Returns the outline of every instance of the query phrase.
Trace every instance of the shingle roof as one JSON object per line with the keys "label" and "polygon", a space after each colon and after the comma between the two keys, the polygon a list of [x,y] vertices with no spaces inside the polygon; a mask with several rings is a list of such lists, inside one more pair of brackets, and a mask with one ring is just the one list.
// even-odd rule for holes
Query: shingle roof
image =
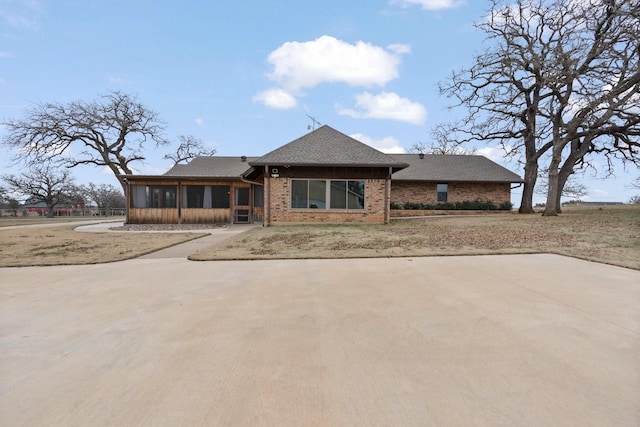
{"label": "shingle roof", "polygon": [[278,165],[303,166],[348,166],[355,167],[359,166],[372,167],[392,167],[399,170],[407,165],[373,148],[326,125],[319,128],[289,143],[270,152],[256,160],[249,162],[253,166]]}
{"label": "shingle roof", "polygon": [[399,162],[407,163],[409,167],[393,174],[392,181],[432,181],[455,182],[465,181],[478,182],[499,182],[518,183],[523,181],[520,176],[482,156],[476,155],[426,155],[421,159],[418,154],[389,154]]}
{"label": "shingle roof", "polygon": [[240,156],[231,157],[219,156],[210,157],[203,156],[192,159],[188,164],[180,164],[176,165],[163,175],[165,176],[182,177],[200,177],[223,178],[238,178],[251,167],[247,163],[258,158],[254,157],[247,157],[244,162]]}

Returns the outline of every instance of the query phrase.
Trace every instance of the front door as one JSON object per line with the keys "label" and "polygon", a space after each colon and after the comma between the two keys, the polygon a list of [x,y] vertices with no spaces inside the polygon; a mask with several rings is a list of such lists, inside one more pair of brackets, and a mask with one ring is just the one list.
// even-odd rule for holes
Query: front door
{"label": "front door", "polygon": [[249,202],[250,198],[250,189],[246,187],[235,188],[235,204],[234,219],[234,223],[250,223],[251,209]]}

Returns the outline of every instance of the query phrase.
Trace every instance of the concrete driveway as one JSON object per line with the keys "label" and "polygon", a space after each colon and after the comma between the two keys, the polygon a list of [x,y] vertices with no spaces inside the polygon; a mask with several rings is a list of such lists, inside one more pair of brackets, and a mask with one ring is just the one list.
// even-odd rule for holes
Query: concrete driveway
{"label": "concrete driveway", "polygon": [[215,426],[610,426],[640,426],[640,272],[551,255],[419,258],[225,262],[190,262],[183,259],[142,259],[103,265],[0,269],[0,424],[10,426]]}

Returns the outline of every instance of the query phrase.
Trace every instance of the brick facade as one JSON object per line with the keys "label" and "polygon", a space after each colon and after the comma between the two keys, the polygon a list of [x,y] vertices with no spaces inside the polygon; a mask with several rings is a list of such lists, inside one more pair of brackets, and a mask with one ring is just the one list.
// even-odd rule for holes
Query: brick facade
{"label": "brick facade", "polygon": [[[448,202],[454,203],[457,202],[481,200],[484,201],[490,200],[497,204],[511,201],[511,187],[510,183],[479,183],[457,182],[448,182]],[[437,204],[436,182],[408,181],[393,181],[391,187],[391,202],[401,205],[407,202],[429,204]]]}
{"label": "brick facade", "polygon": [[[287,169],[279,168],[277,177],[269,176],[265,177],[264,224],[269,225],[275,225],[288,223],[388,223],[389,213],[390,181],[384,174],[388,174],[388,169],[354,168],[293,168]],[[365,181],[365,206],[364,210],[330,209],[291,209],[291,178],[316,179],[356,179]]]}

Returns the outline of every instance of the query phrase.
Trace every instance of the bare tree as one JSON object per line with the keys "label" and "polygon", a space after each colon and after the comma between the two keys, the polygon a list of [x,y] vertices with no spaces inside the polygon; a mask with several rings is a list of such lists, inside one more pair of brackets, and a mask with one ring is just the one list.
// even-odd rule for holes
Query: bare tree
{"label": "bare tree", "polygon": [[[571,175],[563,187],[561,194],[562,197],[568,197],[579,200],[583,197],[588,194],[588,187],[584,184],[580,182],[576,181],[575,175]],[[547,195],[549,191],[548,186],[548,174],[542,176],[535,190],[536,194],[543,195]]]}
{"label": "bare tree", "polygon": [[470,149],[463,148],[461,143],[453,140],[450,137],[448,125],[440,124],[431,130],[431,137],[433,141],[430,145],[423,142],[418,142],[413,145],[410,150],[411,152],[435,155],[471,155],[476,154],[477,150],[476,148]]}
{"label": "bare tree", "polygon": [[176,153],[164,155],[164,159],[171,160],[174,162],[174,166],[183,162],[187,162],[198,156],[213,156],[217,150],[213,149],[206,149],[202,141],[192,136],[185,136],[181,135],[179,138],[180,143],[175,152]]}
{"label": "bare tree", "polygon": [[507,155],[519,157],[524,164],[524,183],[520,213],[533,213],[532,199],[539,172],[539,161],[549,158],[549,182],[545,215],[556,215],[559,209],[559,196],[568,178],[581,167],[588,153],[602,153],[609,157],[620,156],[627,161],[637,161],[637,132],[638,49],[638,3],[631,0],[519,0],[513,1],[493,0],[487,19],[476,26],[485,33],[490,45],[486,51],[475,57],[473,66],[453,73],[440,87],[441,93],[456,100],[452,107],[467,107],[467,116],[453,127],[462,137],[459,141],[499,142]]}
{"label": "bare tree", "polygon": [[534,213],[533,196],[538,174],[538,161],[551,147],[551,143],[541,143],[550,135],[550,128],[537,122],[539,105],[552,95],[544,88],[545,66],[549,60],[550,50],[548,38],[523,11],[525,7],[524,1],[518,1],[514,8],[520,8],[514,13],[510,13],[498,1],[494,0],[487,19],[475,26],[486,34],[490,47],[474,58],[472,67],[453,72],[449,78],[440,84],[440,93],[455,100],[451,107],[464,107],[467,111],[466,117],[451,125],[450,134],[457,134],[457,140],[462,143],[471,141],[497,142],[509,157],[522,155],[524,166],[524,186],[519,213]]}
{"label": "bare tree", "polygon": [[43,165],[45,166],[35,167],[30,170],[19,175],[4,175],[3,179],[11,191],[45,202],[47,206],[47,217],[53,217],[55,206],[70,201],[76,192],[77,187],[75,186],[69,170],[65,170],[57,171],[49,165]]}
{"label": "bare tree", "polygon": [[553,145],[549,167],[549,188],[544,215],[557,215],[560,211],[560,199],[563,188],[571,175],[585,164],[585,156],[591,153],[599,153],[607,159],[607,173],[613,173],[612,159],[619,158],[626,162],[640,164],[640,115],[638,111],[640,98],[640,3],[628,0],[593,0],[585,2],[560,2],[554,13],[554,25],[564,29],[560,42],[555,44],[556,72],[557,76],[549,86],[553,89],[553,98],[541,112],[541,116],[553,125]]}
{"label": "bare tree", "polygon": [[95,203],[98,208],[107,212],[111,209],[118,208],[126,208],[126,199],[122,191],[112,185],[106,184],[98,185],[91,183],[87,186],[83,186],[83,191],[87,196],[88,199]]}
{"label": "bare tree", "polygon": [[120,92],[110,92],[97,101],[86,102],[78,101],[67,103],[42,103],[27,111],[24,119],[4,121],[8,133],[4,136],[3,143],[17,150],[16,161],[36,165],[44,161],[55,161],[69,168],[84,165],[106,166],[111,170],[126,192],[125,174],[132,174],[131,163],[145,159],[143,149],[149,141],[161,146],[167,142],[163,137],[164,126],[155,112],[138,102],[136,98]]}

